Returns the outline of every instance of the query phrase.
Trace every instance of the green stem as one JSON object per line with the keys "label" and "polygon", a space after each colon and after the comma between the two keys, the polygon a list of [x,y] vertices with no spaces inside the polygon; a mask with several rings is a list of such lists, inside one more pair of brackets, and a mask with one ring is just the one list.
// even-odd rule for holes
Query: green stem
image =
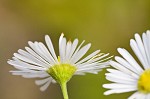
{"label": "green stem", "polygon": [[65,82],[60,84],[63,95],[64,99],[69,99],[68,96],[67,87],[67,83]]}

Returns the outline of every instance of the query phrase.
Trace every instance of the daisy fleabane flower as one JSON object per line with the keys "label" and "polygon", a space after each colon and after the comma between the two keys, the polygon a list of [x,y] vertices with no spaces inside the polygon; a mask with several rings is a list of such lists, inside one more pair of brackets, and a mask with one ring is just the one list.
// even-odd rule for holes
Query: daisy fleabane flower
{"label": "daisy fleabane flower", "polygon": [[[134,95],[133,93],[128,99],[150,99],[150,31],[146,31],[148,32],[142,34],[142,36],[141,38],[139,34],[135,34],[135,39],[131,39],[130,41],[130,45],[135,55],[137,56],[138,62],[134,59],[128,51],[122,48],[118,48],[118,52],[120,53],[122,57],[116,56],[115,59],[117,61],[110,61],[110,65],[116,69],[106,69],[110,72],[108,73],[106,73],[106,79],[112,82],[113,83],[108,84],[104,84],[103,87],[106,88],[110,89],[103,94],[107,95],[117,93],[122,93],[134,91]],[[139,62],[141,63],[138,63]]]}
{"label": "daisy fleabane flower", "polygon": [[[83,75],[86,73],[90,73],[97,74],[101,69],[106,67],[109,63],[107,60],[111,57],[106,57],[110,54],[106,54],[100,53],[100,50],[97,50],[92,53],[86,57],[82,58],[87,52],[91,46],[91,44],[90,43],[82,47],[84,40],[78,47],[78,39],[75,39],[73,42],[69,41],[67,42],[65,37],[63,33],[62,33],[59,39],[59,54],[60,55],[56,56],[55,51],[53,45],[49,36],[47,34],[45,37],[46,46],[41,42],[34,42],[28,41],[29,47],[25,47],[25,50],[20,49],[19,48],[18,53],[14,53],[14,58],[13,56],[12,60],[8,60],[8,63],[14,66],[17,70],[9,71],[14,75],[20,75],[25,78],[42,78],[44,79],[34,81],[36,84],[41,86],[40,89],[42,91],[46,90],[49,85],[51,82],[55,83],[55,82],[59,83],[63,91],[66,91],[66,84],[70,79],[73,75]],[[64,97],[67,97],[66,92],[64,92]]]}

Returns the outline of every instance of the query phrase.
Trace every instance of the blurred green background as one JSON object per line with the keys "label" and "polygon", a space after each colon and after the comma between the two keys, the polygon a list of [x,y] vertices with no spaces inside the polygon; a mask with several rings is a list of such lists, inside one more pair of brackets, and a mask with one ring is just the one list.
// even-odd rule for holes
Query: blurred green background
{"label": "blurred green background", "polygon": [[[108,53],[108,52],[112,55],[118,55],[116,49],[119,47],[123,47],[127,49],[132,53],[129,47],[129,39],[133,38],[135,32],[141,33],[144,32],[150,28],[150,0],[0,0],[0,63],[0,99],[63,99],[59,86],[56,84],[51,84],[48,89],[44,92],[40,92],[39,87],[34,84],[34,79],[26,79],[19,76],[13,76],[7,71],[15,69],[12,66],[8,65],[6,61],[12,57],[14,52],[17,52],[18,49],[24,49],[25,46],[28,46],[27,42],[30,40],[33,41],[40,41],[44,42],[44,35],[48,33],[51,37],[55,47],[55,49],[58,49],[58,40],[61,33],[63,32],[67,38],[72,40],[79,37],[80,43],[82,40],[86,40],[86,43],[92,42],[92,47],[89,53],[100,48],[103,53]],[[103,74],[107,71],[105,69],[97,75],[88,74],[85,76],[74,76],[68,84],[68,88],[70,99],[125,99],[133,93],[118,94],[105,96],[102,93],[106,90],[102,86],[103,83],[108,83],[105,78]]]}

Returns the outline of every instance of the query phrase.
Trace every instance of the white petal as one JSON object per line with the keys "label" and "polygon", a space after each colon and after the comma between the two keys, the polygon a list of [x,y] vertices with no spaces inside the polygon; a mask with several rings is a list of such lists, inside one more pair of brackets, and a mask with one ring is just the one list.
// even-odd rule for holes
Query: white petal
{"label": "white petal", "polygon": [[40,80],[35,80],[36,85],[42,85],[49,81],[49,80],[53,80],[52,79],[51,77],[48,78]]}
{"label": "white petal", "polygon": [[136,99],[136,98],[139,94],[140,93],[136,92],[135,93],[131,95],[128,99]]}
{"label": "white petal", "polygon": [[59,45],[60,47],[64,34],[62,33],[59,39]]}
{"label": "white petal", "polygon": [[138,92],[136,92],[127,99],[149,99],[147,94],[143,94]]}
{"label": "white petal", "polygon": [[65,59],[63,60],[68,61],[69,61],[69,58],[68,58],[71,51],[72,44],[71,41],[68,41],[66,46],[66,50],[65,54],[66,52]]}
{"label": "white petal", "polygon": [[129,52],[124,49],[118,48],[118,52],[132,65],[135,69],[136,70],[137,70],[140,75],[143,71],[143,69],[141,67],[129,53]]}
{"label": "white petal", "polygon": [[52,65],[47,62],[40,56],[30,48],[29,47],[25,47],[26,50],[32,55],[45,64],[46,67],[47,65],[49,66]]}
{"label": "white petal", "polygon": [[[108,77],[110,77],[122,80],[126,81],[135,82],[135,79],[134,79],[130,76],[120,73],[119,72],[120,76],[117,75],[112,73],[106,73],[105,75]],[[128,78],[127,79],[127,77],[128,77]],[[130,77],[130,78],[129,79],[129,77]]]}
{"label": "white petal", "polygon": [[60,41],[59,49],[60,59],[62,63],[65,61],[66,49],[66,38],[62,38],[61,43]]}
{"label": "white petal", "polygon": [[144,46],[145,48],[147,59],[149,66],[150,68],[150,55],[149,51],[150,49],[149,45],[150,45],[149,41],[148,36],[147,34],[143,33],[142,37]]}
{"label": "white petal", "polygon": [[115,60],[123,66],[132,71],[133,73],[138,74],[138,70],[137,72],[132,65],[128,63],[129,62],[124,59],[120,57],[116,56],[115,59]]}
{"label": "white petal", "polygon": [[57,59],[53,45],[51,40],[49,36],[47,34],[45,37],[45,41],[49,49],[49,50],[53,56],[55,60],[56,62],[57,60]]}
{"label": "white petal", "polygon": [[75,39],[72,44],[69,55],[68,56],[67,58],[69,61],[72,56],[78,44],[78,39]]}
{"label": "white petal", "polygon": [[26,71],[9,71],[12,72],[13,75],[20,75],[24,77],[25,78],[44,78],[50,76],[48,74],[42,71],[37,71],[39,72],[35,71],[30,71],[24,70]]}
{"label": "white petal", "polygon": [[77,65],[82,63],[88,60],[93,57],[101,51],[99,50],[97,50],[95,51],[80,61],[76,63]]}
{"label": "white petal", "polygon": [[115,83],[126,84],[135,85],[136,81],[135,82],[131,81],[133,82],[126,80],[124,80],[112,77],[108,76],[106,76],[106,79],[110,81]]}
{"label": "white petal", "polygon": [[105,88],[112,89],[126,89],[130,88],[137,89],[136,85],[132,85],[122,84],[114,83],[110,83],[112,84],[103,84],[104,89]]}
{"label": "white petal", "polygon": [[145,99],[150,99],[150,94],[147,94]]}
{"label": "white petal", "polygon": [[82,41],[82,42],[75,51],[72,55],[70,61],[72,60],[72,57],[73,59],[78,52],[85,41]]}
{"label": "white petal", "polygon": [[36,66],[37,65],[33,65],[20,61],[21,60],[15,61],[11,60],[7,62],[15,67],[25,68],[28,69],[41,70],[45,71],[46,69],[47,68]]}
{"label": "white petal", "polygon": [[37,50],[39,51],[40,55],[42,55],[43,58],[48,62],[53,65],[55,63],[56,63],[54,59],[51,57],[49,57],[45,51],[45,49],[40,43],[36,42],[34,43]]}
{"label": "white petal", "polygon": [[52,63],[57,63],[50,53],[49,52],[45,45],[43,43],[39,42],[38,44],[41,49],[46,56],[47,57],[51,60],[50,61],[54,62]]}
{"label": "white petal", "polygon": [[91,46],[91,44],[88,44],[86,45],[79,50],[76,54],[74,54],[70,61],[74,63],[75,63],[81,58],[84,56]]}
{"label": "white petal", "polygon": [[47,62],[50,64],[54,64],[52,60],[50,60],[50,58],[45,55],[39,46],[37,42],[33,43],[29,41],[28,43],[31,48],[39,55],[41,56],[39,57],[41,57]]}
{"label": "white petal", "polygon": [[[147,60],[144,56],[146,55],[142,55],[146,53],[143,52],[143,54],[140,50],[140,48],[136,42],[132,39],[131,41],[130,39],[130,45],[132,49],[140,61],[144,67],[145,68],[147,68],[148,65]],[[144,50],[144,49],[143,48],[143,50]]]}
{"label": "white petal", "polygon": [[133,75],[134,73],[120,64],[114,61],[110,61],[111,66],[121,71],[130,75]]}
{"label": "white petal", "polygon": [[48,82],[41,87],[40,88],[41,91],[45,91],[47,89],[51,82],[51,80],[48,81]]}
{"label": "white petal", "polygon": [[[107,71],[109,71],[110,73],[108,73],[109,74],[119,75],[119,76],[122,76],[123,78],[126,78],[126,79],[132,79],[136,81],[137,79],[133,75],[130,75],[118,70],[115,70],[115,69],[107,69]],[[107,73],[106,74],[107,74]]]}
{"label": "white petal", "polygon": [[40,66],[41,66],[43,65],[39,64],[36,62],[25,57],[17,53],[14,53],[14,56],[19,59],[23,61],[28,63],[33,64]]}
{"label": "white petal", "polygon": [[[147,42],[148,50],[147,54],[150,58],[150,51],[149,53],[150,47],[150,31],[148,31],[146,32],[147,36]],[[150,59],[148,59],[149,63],[150,65]]]}
{"label": "white petal", "polygon": [[52,79],[52,83],[58,83],[53,79]]}
{"label": "white petal", "polygon": [[146,53],[145,48],[145,46],[144,46],[141,38],[139,34],[135,34],[135,39],[138,45],[138,49],[139,48],[141,53],[143,57],[144,62],[143,60],[144,65],[143,63],[143,65],[145,68],[145,69],[149,68],[149,66]]}
{"label": "white petal", "polygon": [[[103,58],[109,55],[109,54],[110,53],[106,54],[101,53],[97,55],[85,62],[78,65],[78,67],[80,67],[91,64],[92,63],[96,63],[100,65],[101,65],[101,63],[101,62],[102,62],[102,65],[104,63],[106,62],[103,62],[102,61],[105,60],[101,58]],[[107,66],[109,65],[108,63]],[[106,57],[106,59],[107,59],[107,58]]]}
{"label": "white petal", "polygon": [[19,53],[25,57],[39,64],[41,65],[39,66],[45,67],[49,67],[49,64],[47,64],[39,59],[38,59],[31,54],[21,49],[19,49],[18,52]]}
{"label": "white petal", "polygon": [[[101,53],[98,55],[93,59],[88,60],[88,63],[92,63],[98,61],[98,62],[102,62],[106,59],[108,60],[108,59],[112,57],[105,58],[106,57],[110,54],[109,53],[105,54],[103,53]],[[105,59],[103,59],[104,57]]]}
{"label": "white petal", "polygon": [[134,91],[137,89],[131,88],[127,88],[129,89],[125,88],[127,89],[122,88],[124,89],[115,89],[109,90],[105,92],[104,91],[104,95],[108,95],[117,93],[121,93]]}

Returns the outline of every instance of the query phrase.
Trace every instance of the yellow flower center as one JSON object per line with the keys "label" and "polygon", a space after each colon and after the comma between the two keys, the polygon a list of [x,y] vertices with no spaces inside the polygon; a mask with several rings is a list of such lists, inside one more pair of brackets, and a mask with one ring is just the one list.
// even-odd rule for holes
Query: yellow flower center
{"label": "yellow flower center", "polygon": [[150,93],[150,69],[146,70],[145,70],[140,77],[138,81],[138,87],[139,91],[146,94]]}
{"label": "yellow flower center", "polygon": [[56,79],[54,80],[59,83],[68,82],[75,72],[77,68],[76,67],[69,64],[57,64],[53,66],[48,69],[47,72],[49,74],[54,78],[52,79]]}

